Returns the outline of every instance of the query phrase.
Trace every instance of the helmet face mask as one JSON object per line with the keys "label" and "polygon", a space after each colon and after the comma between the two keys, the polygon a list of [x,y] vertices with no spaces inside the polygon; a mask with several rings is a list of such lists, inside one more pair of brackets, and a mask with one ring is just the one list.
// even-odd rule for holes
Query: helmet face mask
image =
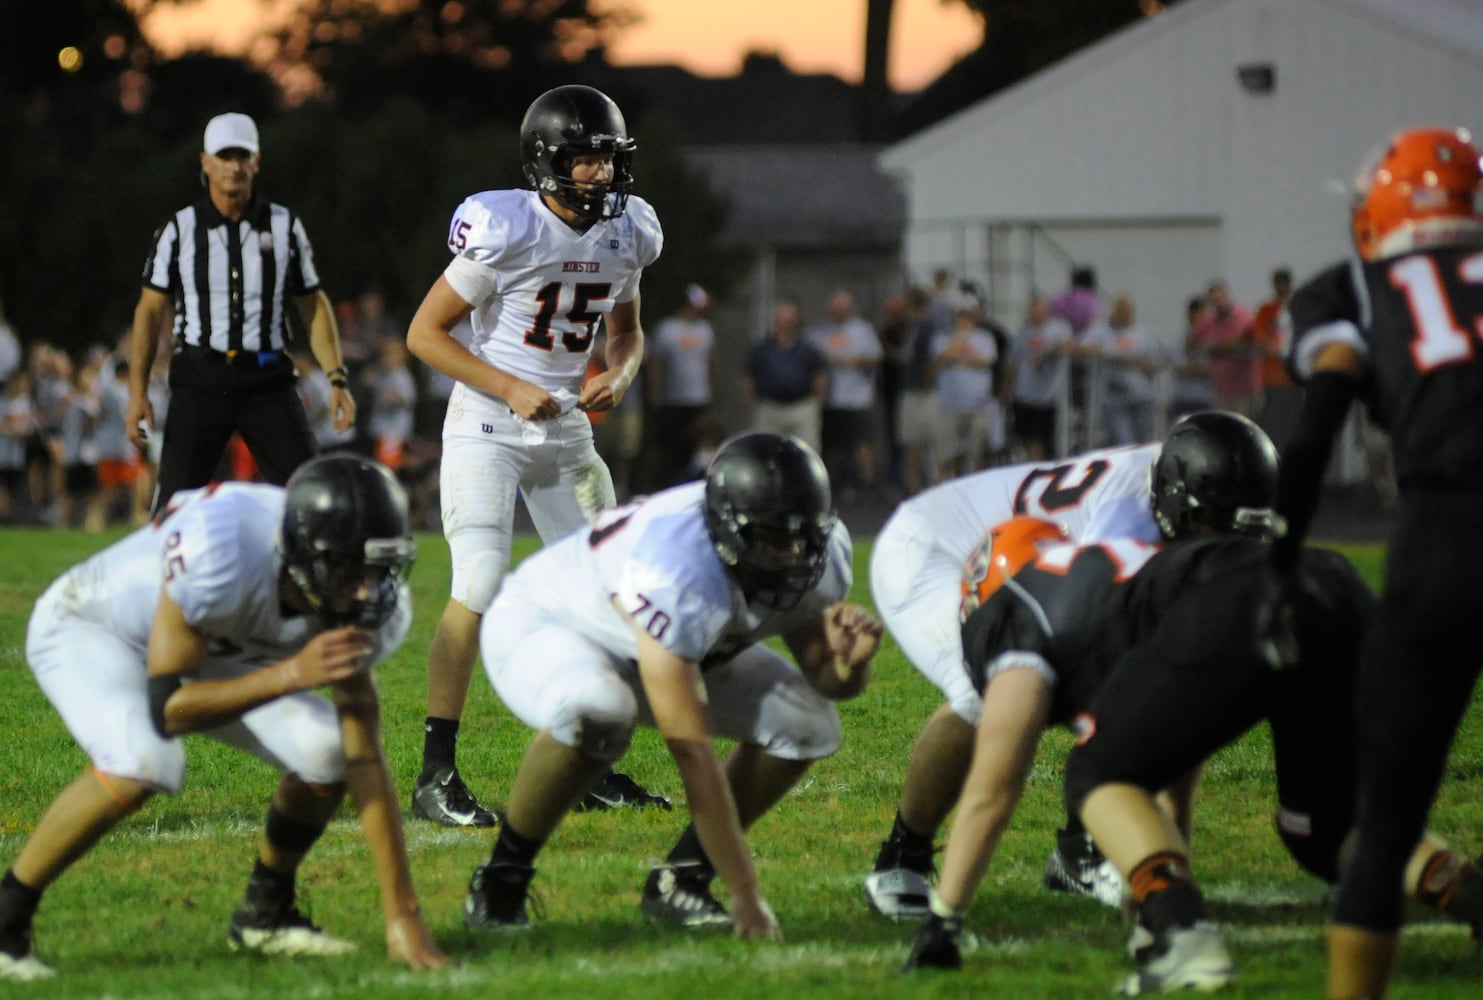
{"label": "helmet face mask", "polygon": [[1203,535],[1233,533],[1268,538],[1279,532],[1279,519],[1272,508],[1276,499],[1277,453],[1266,433],[1248,419],[1232,412],[1213,410],[1189,414],[1174,424],[1150,470],[1151,505],[1155,522],[1166,540],[1176,540]]}
{"label": "helmet face mask", "polygon": [[403,489],[386,467],[356,456],[332,455],[314,459],[300,467],[289,480],[279,544],[285,572],[326,628],[351,625],[367,629],[378,629],[396,610],[401,586],[416,556],[416,546],[408,528],[407,501]]}
{"label": "helmet face mask", "polygon": [[[620,217],[624,212],[632,183],[631,162],[638,143],[628,136],[625,120],[616,104],[599,90],[581,85],[568,85],[552,89],[536,99],[527,110],[520,128],[522,169],[527,182],[540,194],[549,197],[587,222]],[[612,156],[612,176],[606,184],[581,183],[572,177],[574,157],[585,152]]]}
{"label": "helmet face mask", "polygon": [[828,543],[837,517],[832,507],[828,479],[822,463],[809,447],[793,437],[757,432],[733,438],[721,446],[707,471],[704,506],[705,522],[717,553],[748,599],[783,610],[794,608],[822,577],[828,561]]}
{"label": "helmet face mask", "polygon": [[1357,177],[1351,219],[1354,244],[1359,255],[1366,260],[1380,259],[1424,247],[1449,243],[1483,241],[1483,156],[1465,129],[1415,128],[1399,132],[1367,157]]}

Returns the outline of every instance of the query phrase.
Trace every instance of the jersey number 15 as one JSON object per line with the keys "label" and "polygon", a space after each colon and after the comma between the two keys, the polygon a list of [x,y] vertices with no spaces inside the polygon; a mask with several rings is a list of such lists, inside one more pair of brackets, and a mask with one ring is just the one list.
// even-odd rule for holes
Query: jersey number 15
{"label": "jersey number 15", "polygon": [[[584,353],[591,345],[597,324],[605,311],[590,308],[593,304],[607,299],[611,292],[611,283],[604,282],[577,283],[572,286],[572,304],[565,314],[566,321],[574,327],[582,327],[581,333],[567,328],[561,335],[562,346],[570,353]],[[531,327],[524,333],[524,341],[527,345],[549,352],[554,346],[551,324],[561,305],[565,284],[554,280],[542,287],[535,295],[539,307]]]}

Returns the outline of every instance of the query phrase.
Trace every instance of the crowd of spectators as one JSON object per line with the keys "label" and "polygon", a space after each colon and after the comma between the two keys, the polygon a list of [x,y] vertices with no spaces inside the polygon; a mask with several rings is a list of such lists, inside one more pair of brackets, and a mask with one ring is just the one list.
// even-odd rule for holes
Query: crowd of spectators
{"label": "crowd of spectators", "polygon": [[[0,523],[80,527],[90,531],[147,521],[153,496],[161,435],[154,435],[143,453],[129,442],[125,423],[128,389],[130,331],[124,330],[112,345],[99,343],[76,354],[41,339],[23,340],[0,314]],[[371,291],[339,307],[345,362],[359,407],[357,425],[342,433],[334,429],[329,408],[329,379],[304,343],[296,346],[297,389],[321,451],[349,450],[377,458],[395,470],[410,491],[419,527],[437,527],[437,474],[441,420],[435,382],[424,368],[409,361],[403,327],[386,313],[379,293]],[[160,427],[170,401],[166,379],[172,348],[167,341],[160,346],[149,382],[154,414]],[[232,439],[216,479],[256,479],[256,466],[241,440]]]}
{"label": "crowd of spectators", "polygon": [[[1005,462],[1050,459],[1090,448],[1154,440],[1180,414],[1215,405],[1249,415],[1280,441],[1294,420],[1300,393],[1285,369],[1293,275],[1283,266],[1272,271],[1270,295],[1253,310],[1241,304],[1219,278],[1190,298],[1178,329],[1162,331],[1140,319],[1132,295],[1100,291],[1095,269],[1080,265],[1060,291],[1034,293],[1017,323],[1005,326],[989,316],[977,288],[945,271],[884,301],[875,320],[861,314],[850,291],[838,288],[819,304],[816,322],[796,299],[778,301],[768,331],[750,347],[740,377],[749,427],[726,427],[715,410],[717,333],[708,321],[711,294],[693,284],[677,311],[655,323],[644,373],[613,412],[594,416],[596,438],[622,499],[696,477],[729,432],[751,429],[797,434],[825,456],[842,500],[890,505],[939,481]],[[123,423],[128,373],[128,334],[73,355],[41,340],[22,341],[0,312],[0,522],[77,526],[93,530],[147,518],[158,454],[141,454],[129,444]],[[338,306],[343,354],[360,411],[355,428],[337,433],[330,420],[328,380],[305,347],[296,353],[299,392],[321,451],[346,449],[377,458],[395,470],[411,493],[417,525],[437,529],[441,424],[451,386],[407,354],[403,323],[388,315],[380,292],[370,290]],[[253,478],[256,472],[246,448],[233,441],[218,478]],[[150,383],[156,417],[166,412],[168,346],[163,344]],[[1384,443],[1366,439],[1382,500],[1386,491]]]}

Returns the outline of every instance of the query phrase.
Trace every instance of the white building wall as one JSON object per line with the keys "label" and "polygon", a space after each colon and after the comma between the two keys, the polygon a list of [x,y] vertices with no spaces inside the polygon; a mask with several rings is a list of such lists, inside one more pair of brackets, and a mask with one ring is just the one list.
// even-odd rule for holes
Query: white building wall
{"label": "white building wall", "polygon": [[[1302,277],[1348,249],[1346,186],[1366,151],[1399,126],[1436,122],[1466,124],[1483,134],[1483,63],[1471,34],[1453,44],[1421,26],[1408,27],[1372,8],[1407,11],[1406,0],[1188,0],[887,151],[881,164],[903,178],[910,206],[905,262],[915,278],[945,265],[993,288],[1004,321],[1016,321],[1029,285],[1063,284],[1070,260],[1096,265],[1105,290],[1132,292],[1149,327],[1158,329],[1182,316],[1184,299],[1215,276],[1228,279],[1237,297],[1253,306],[1268,294],[1271,268],[1287,263]],[[1266,61],[1276,68],[1274,93],[1251,95],[1237,81],[1237,66]],[[1043,228],[1050,240],[988,238],[991,223]],[[1483,18],[1483,1],[1459,16]]]}

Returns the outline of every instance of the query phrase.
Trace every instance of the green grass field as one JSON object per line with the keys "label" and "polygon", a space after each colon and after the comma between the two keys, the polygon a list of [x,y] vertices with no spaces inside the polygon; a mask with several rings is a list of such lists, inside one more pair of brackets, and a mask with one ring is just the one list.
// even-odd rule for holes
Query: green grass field
{"label": "green grass field", "polygon": [[[743,944],[716,933],[689,933],[647,925],[637,912],[639,890],[650,862],[663,855],[685,822],[683,812],[574,815],[558,832],[539,860],[542,914],[531,934],[486,939],[465,932],[460,910],[470,869],[488,853],[492,833],[448,830],[408,820],[412,865],[429,924],[456,962],[445,973],[412,975],[385,960],[376,884],[353,818],[338,820],[304,866],[301,882],[316,921],[362,945],[355,959],[263,960],[229,953],[225,925],[252,863],[255,840],[276,775],[265,765],[191,736],[188,786],[179,797],[158,799],[112,834],[48,893],[37,921],[38,950],[61,974],[41,984],[3,984],[1,997],[220,998],[597,997],[681,998],[994,996],[1036,998],[1103,997],[1125,968],[1121,916],[1087,901],[1042,892],[1039,873],[1060,817],[1058,774],[1068,739],[1058,732],[1046,738],[1030,787],[968,919],[978,939],[960,976],[898,974],[915,928],[876,917],[863,904],[862,879],[890,822],[907,753],[937,694],[886,640],[868,693],[844,706],[844,749],[818,766],[750,836],[760,875],[786,935],[781,945]],[[1270,824],[1272,789],[1267,737],[1259,730],[1212,760],[1198,800],[1195,868],[1227,929],[1241,972],[1228,996],[1278,1000],[1322,995],[1324,887],[1288,861]],[[8,864],[50,800],[86,763],[23,663],[24,632],[33,599],[56,574],[101,545],[96,535],[16,529],[0,533],[0,867]],[[404,801],[420,761],[426,648],[446,594],[447,550],[440,536],[424,534],[413,580],[418,614],[407,645],[380,670],[388,755]],[[1395,999],[1476,998],[1483,969],[1465,930],[1417,911],[1409,926]],[[462,772],[488,805],[499,804],[529,733],[501,707],[480,672],[476,675],[459,748]],[[1477,793],[1483,736],[1476,712],[1466,722],[1432,826],[1469,852],[1478,850],[1483,800]],[[641,730],[622,768],[647,785],[679,798],[678,774],[655,733]],[[1372,548],[1348,550],[1373,581],[1382,557]],[[857,547],[857,599],[866,601],[867,542]]]}

